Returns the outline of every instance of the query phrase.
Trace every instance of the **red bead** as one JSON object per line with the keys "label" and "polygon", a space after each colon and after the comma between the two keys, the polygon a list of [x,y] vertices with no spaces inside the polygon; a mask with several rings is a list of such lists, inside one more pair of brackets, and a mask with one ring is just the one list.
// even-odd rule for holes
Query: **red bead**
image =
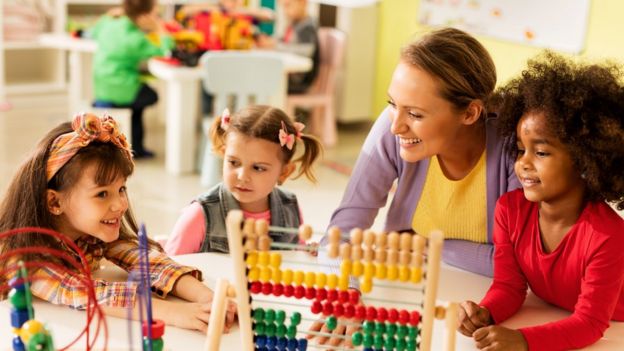
{"label": "red bead", "polygon": [[280,296],[282,295],[284,290],[284,286],[281,284],[275,284],[273,287],[273,295],[276,296]]}
{"label": "red bead", "polygon": [[339,294],[339,300],[341,303],[345,303],[349,301],[349,291],[345,291],[347,290],[343,291],[340,291]]}
{"label": "red bead", "polygon": [[384,322],[386,321],[388,317],[388,313],[386,309],[382,307],[379,307],[377,310],[377,320],[380,322]]}
{"label": "red bead", "polygon": [[336,301],[338,298],[338,291],[335,289],[332,289],[328,290],[327,300],[331,302]]}
{"label": "red bead", "polygon": [[314,299],[316,295],[316,289],[313,287],[307,287],[305,293],[305,297],[310,300]]}
{"label": "red bead", "polygon": [[391,308],[388,312],[388,318],[389,322],[394,323],[398,320],[399,316],[399,313],[397,309],[393,308]]}
{"label": "red bead", "polygon": [[283,293],[285,297],[292,297],[294,294],[294,287],[291,285],[287,285],[284,287],[284,291]]}
{"label": "red bead", "polygon": [[[163,321],[159,319],[153,319],[151,329],[151,335],[152,339],[156,339],[161,338],[164,334],[165,329],[165,325]],[[148,335],[147,328],[147,321],[143,321],[142,327],[143,335]]]}
{"label": "red bead", "polygon": [[300,299],[304,297],[305,295],[305,288],[302,286],[296,286],[294,292],[294,294],[295,298]]}
{"label": "red bead", "polygon": [[369,306],[366,310],[366,319],[370,321],[371,321],[375,320],[377,315],[377,311],[375,307],[371,306]]}
{"label": "red bead", "polygon": [[273,287],[272,283],[266,282],[267,283],[263,283],[262,288],[262,293],[265,295],[270,295],[272,291]]}
{"label": "red bead", "polygon": [[327,290],[325,288],[318,288],[316,292],[316,299],[320,301],[328,299],[327,298],[328,293]]}
{"label": "red bead", "polygon": [[344,307],[341,303],[337,302],[339,303],[335,303],[333,307],[333,313],[335,317],[339,317],[343,316],[345,311]]}
{"label": "red bead", "polygon": [[355,307],[355,316],[356,318],[361,320],[365,319],[366,315],[366,307],[362,305],[357,305],[359,306]]}
{"label": "red bead", "polygon": [[403,325],[407,324],[408,323],[410,318],[409,313],[407,310],[401,310],[399,313],[399,323]]}
{"label": "red bead", "polygon": [[360,292],[356,290],[349,290],[349,302],[354,305],[357,305],[359,301],[360,296]]}
{"label": "red bead", "polygon": [[327,301],[323,304],[323,315],[331,315],[333,312],[333,306],[331,302]]}
{"label": "red bead", "polygon": [[344,316],[347,318],[351,318],[355,316],[355,309],[354,305],[350,304],[346,304],[345,307],[345,311]]}
{"label": "red bead", "polygon": [[313,314],[317,314],[321,313],[322,309],[322,306],[320,302],[318,301],[313,301],[313,302],[311,306],[311,311]]}
{"label": "red bead", "polygon": [[262,290],[262,283],[258,281],[254,281],[256,282],[251,283],[250,290],[253,294],[257,294],[261,292]]}
{"label": "red bead", "polygon": [[410,324],[414,326],[416,326],[419,324],[420,320],[420,313],[417,311],[415,310],[410,313]]}

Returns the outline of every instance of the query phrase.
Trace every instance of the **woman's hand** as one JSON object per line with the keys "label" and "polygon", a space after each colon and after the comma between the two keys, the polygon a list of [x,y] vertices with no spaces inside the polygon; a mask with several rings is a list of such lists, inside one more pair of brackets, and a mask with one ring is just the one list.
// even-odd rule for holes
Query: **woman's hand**
{"label": "woman's hand", "polygon": [[458,331],[464,335],[470,337],[472,337],[476,330],[480,328],[485,327],[492,324],[490,313],[487,309],[478,305],[472,301],[466,301],[460,304],[458,320],[459,320],[459,324]]}
{"label": "woman's hand", "polygon": [[495,325],[478,329],[473,335],[477,348],[481,350],[492,351],[528,351],[528,345],[523,335],[520,331]]}

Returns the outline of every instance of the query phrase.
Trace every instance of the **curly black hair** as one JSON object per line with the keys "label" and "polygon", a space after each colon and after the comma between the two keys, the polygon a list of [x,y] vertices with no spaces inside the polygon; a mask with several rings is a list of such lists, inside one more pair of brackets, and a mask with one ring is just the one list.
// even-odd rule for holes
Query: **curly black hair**
{"label": "curly black hair", "polygon": [[522,72],[521,76],[498,88],[491,101],[490,111],[495,111],[498,115],[498,126],[501,134],[509,137],[508,150],[513,154],[517,154],[516,139],[516,127],[522,116],[528,112],[543,112],[549,129],[568,149],[575,164],[582,173],[587,186],[587,195],[589,200],[603,200],[615,204],[619,210],[624,209],[624,76],[621,66],[614,63],[594,64],[585,64],[575,63],[559,55],[548,51],[528,61],[528,68]]}

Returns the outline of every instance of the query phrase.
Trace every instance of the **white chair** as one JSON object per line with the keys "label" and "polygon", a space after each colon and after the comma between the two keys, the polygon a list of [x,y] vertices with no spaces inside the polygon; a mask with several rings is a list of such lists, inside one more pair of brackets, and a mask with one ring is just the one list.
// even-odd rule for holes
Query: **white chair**
{"label": "white chair", "polygon": [[[203,68],[205,73],[202,82],[205,90],[213,96],[213,113],[218,116],[227,107],[233,112],[252,104],[269,104],[272,98],[280,94],[285,94],[285,88],[286,80],[282,61],[279,57],[268,52],[242,51],[215,51],[204,54],[200,59],[200,64]],[[206,137],[201,168],[201,185],[208,187],[218,183],[221,178],[220,170],[221,164],[219,158],[213,153],[210,138]],[[206,136],[213,118],[204,118],[202,135]]]}

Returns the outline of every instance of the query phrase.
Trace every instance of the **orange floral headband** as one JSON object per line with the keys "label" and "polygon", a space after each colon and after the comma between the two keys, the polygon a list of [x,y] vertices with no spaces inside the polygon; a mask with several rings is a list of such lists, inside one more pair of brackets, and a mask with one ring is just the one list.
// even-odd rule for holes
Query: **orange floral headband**
{"label": "orange floral headband", "polygon": [[90,113],[83,113],[75,116],[72,123],[72,127],[73,131],[59,136],[54,141],[50,149],[50,155],[47,162],[46,169],[47,181],[50,181],[55,174],[81,149],[85,147],[94,141],[107,142],[112,143],[121,149],[132,162],[132,157],[130,145],[127,141],[125,135],[120,132],[116,122],[111,116],[105,114],[102,118]]}

